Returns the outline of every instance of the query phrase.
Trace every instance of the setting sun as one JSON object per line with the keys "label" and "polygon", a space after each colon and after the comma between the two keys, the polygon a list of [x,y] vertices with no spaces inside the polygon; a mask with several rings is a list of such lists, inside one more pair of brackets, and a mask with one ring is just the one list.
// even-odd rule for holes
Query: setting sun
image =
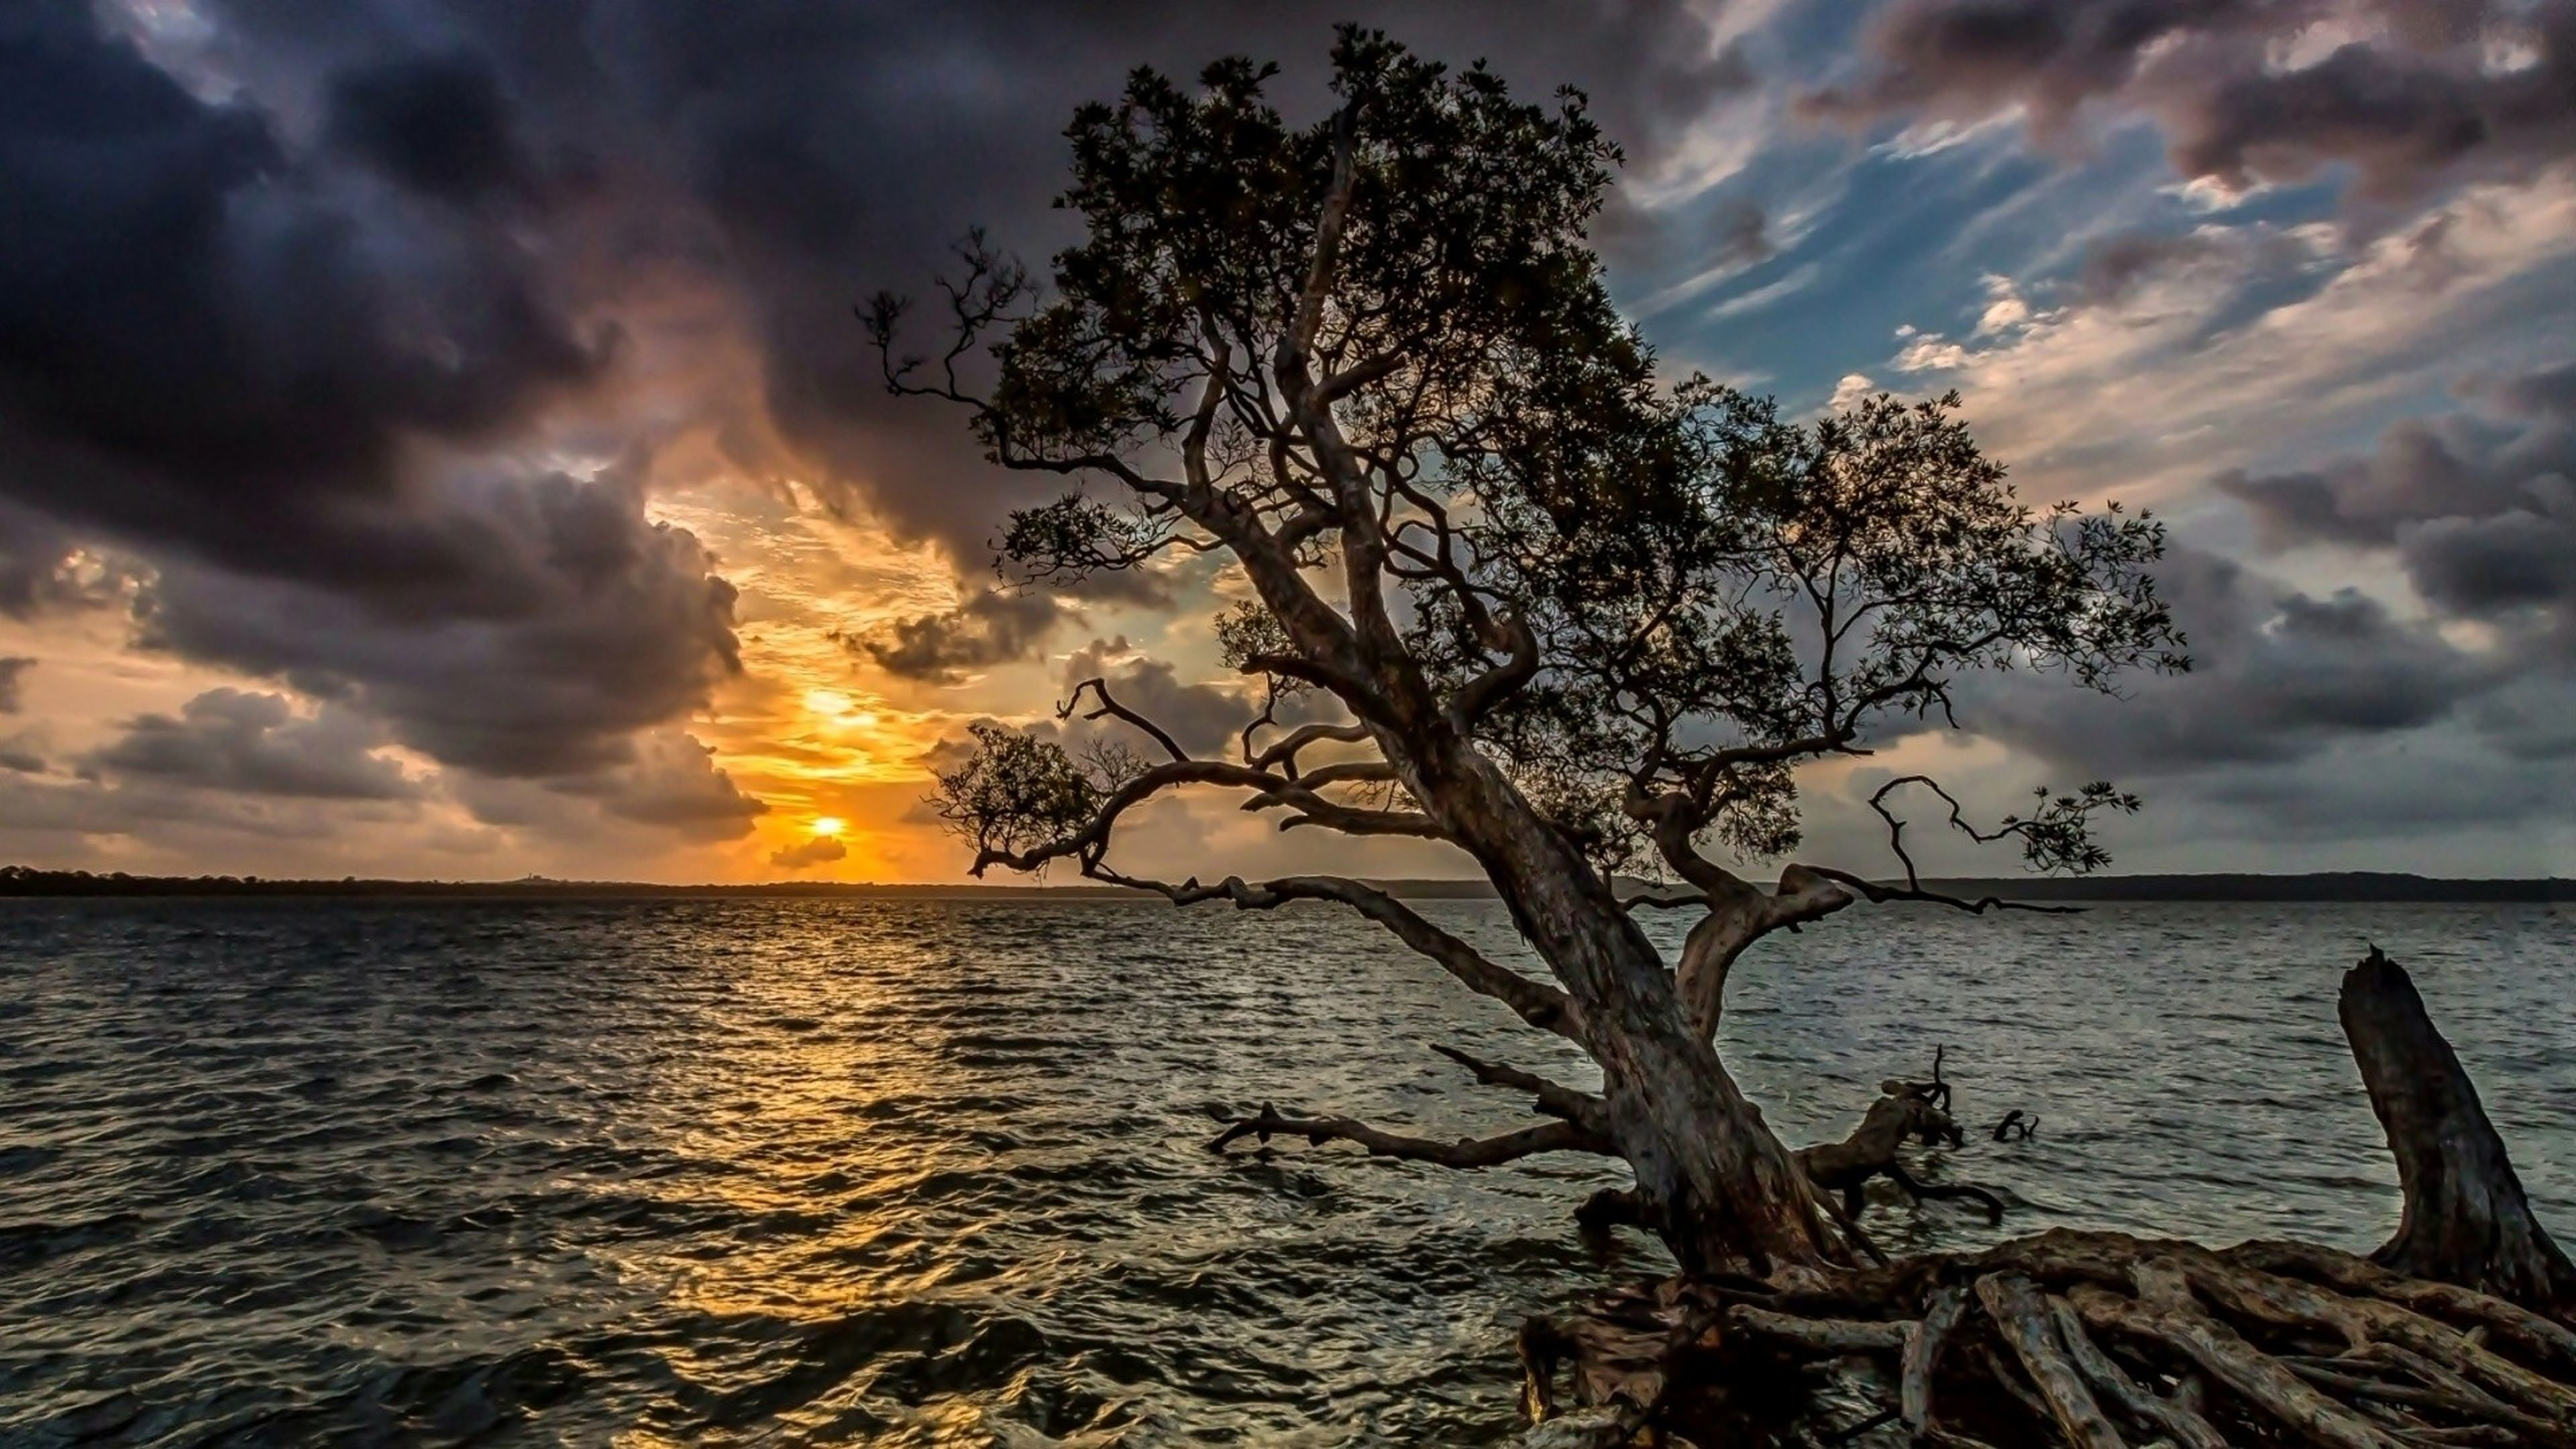
{"label": "setting sun", "polygon": [[846,827],[844,819],[835,817],[819,817],[812,824],[812,830],[815,835],[829,837],[840,835]]}

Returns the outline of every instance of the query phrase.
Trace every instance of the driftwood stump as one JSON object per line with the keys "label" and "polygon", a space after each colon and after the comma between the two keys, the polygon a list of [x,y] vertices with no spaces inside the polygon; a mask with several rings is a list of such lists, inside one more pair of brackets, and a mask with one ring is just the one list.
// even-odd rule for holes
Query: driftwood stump
{"label": "driftwood stump", "polygon": [[2398,1274],[2450,1283],[2560,1316],[2576,1308],[2576,1268],[2535,1218],[2507,1153],[2457,1055],[2434,1025],[2406,971],[2375,948],[2344,976],[2339,1003],[2341,1021],[2398,1168],[2403,1196],[2401,1223],[2394,1237],[2371,1255],[2373,1261]]}
{"label": "driftwood stump", "polygon": [[[1574,1400],[1597,1407],[1563,1442],[1608,1445],[1641,1431],[1663,1444],[1790,1446],[1847,1442],[1879,1424],[1899,1424],[1911,1443],[1952,1447],[2069,1444],[2089,1449],[2165,1443],[2187,1449],[2304,1444],[2356,1449],[2472,1444],[2576,1447],[2576,1273],[2535,1218],[2470,1082],[2401,968],[2376,951],[2345,977],[2340,1013],[2405,1186],[2404,1225],[2374,1259],[2304,1244],[2258,1241],[2227,1248],[2059,1228],[1972,1253],[1929,1253],[1858,1271],[1683,1279],[1615,1290],[1594,1310],[1532,1324],[1521,1339],[1534,1412],[1547,1412],[1558,1366],[1571,1365]],[[1871,1414],[1839,1409],[1830,1423],[1797,1387],[1858,1361],[1885,1401]]]}

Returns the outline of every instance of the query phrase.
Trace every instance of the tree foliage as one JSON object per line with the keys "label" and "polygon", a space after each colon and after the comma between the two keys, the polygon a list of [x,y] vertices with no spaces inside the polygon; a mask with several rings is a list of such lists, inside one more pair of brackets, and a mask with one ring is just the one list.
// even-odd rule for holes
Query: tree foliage
{"label": "tree foliage", "polygon": [[[1703,874],[1705,844],[1741,859],[1783,855],[1800,841],[1795,766],[1953,719],[1959,680],[1980,671],[2040,668],[2104,690],[2127,668],[2182,668],[2179,637],[2147,571],[2164,539],[2151,517],[2025,504],[1977,447],[1950,397],[1910,404],[1882,395],[1806,422],[1704,377],[1661,380],[1654,351],[1613,304],[1585,235],[1620,161],[1575,91],[1524,104],[1482,65],[1451,72],[1369,32],[1345,29],[1333,55],[1337,111],[1293,126],[1264,93],[1276,67],[1219,61],[1194,88],[1139,70],[1119,103],[1084,106],[1070,125],[1074,182],[1059,201],[1086,224],[1044,285],[972,237],[961,276],[945,284],[951,344],[935,359],[899,351],[904,302],[882,295],[865,311],[895,387],[965,402],[994,462],[1118,487],[1123,498],[1072,492],[1014,515],[1000,542],[1006,568],[1057,583],[1187,550],[1231,550],[1258,596],[1218,622],[1227,662],[1285,691],[1321,687],[1389,743],[1433,708],[1506,770],[1525,800],[1598,868]],[[979,762],[942,786],[942,808],[992,864],[1079,830],[1081,769],[1037,746],[984,731]],[[2040,867],[2084,870],[2104,860],[2086,827],[2103,802],[2086,793],[2006,827]],[[959,382],[985,342],[983,391]]]}

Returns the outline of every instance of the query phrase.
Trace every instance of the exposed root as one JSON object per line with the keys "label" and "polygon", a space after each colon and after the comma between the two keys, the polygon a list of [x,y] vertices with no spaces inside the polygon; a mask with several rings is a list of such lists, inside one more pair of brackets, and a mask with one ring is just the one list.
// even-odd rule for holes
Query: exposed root
{"label": "exposed root", "polygon": [[[1774,1404],[1755,1414],[1745,1396],[1750,1385],[1776,1396],[1785,1364],[1820,1370],[1854,1358],[1879,1362],[1894,1391],[1885,1408],[1919,1444],[2060,1444],[2096,1449],[2164,1442],[2187,1449],[2270,1443],[2373,1449],[2440,1443],[2576,1447],[2576,1362],[2563,1355],[2565,1326],[2470,1290],[2400,1278],[2347,1255],[2259,1242],[2232,1249],[2059,1229],[1976,1253],[1925,1257],[1842,1277],[1830,1292],[1738,1283],[1627,1289],[1622,1393],[1653,1384],[1647,1422],[1698,1443],[1792,1443]],[[1558,1329],[1563,1343],[1604,1342],[1605,1328]],[[1701,1371],[1680,1371],[1676,1351],[1697,1356]],[[1643,1362],[1659,1343],[1667,1357]]]}
{"label": "exposed root", "polygon": [[2071,1357],[2058,1322],[2031,1281],[2018,1273],[1993,1273],[1978,1278],[1974,1286],[1978,1300],[2032,1384],[2062,1436],[2078,1449],[2122,1449],[2122,1440]]}

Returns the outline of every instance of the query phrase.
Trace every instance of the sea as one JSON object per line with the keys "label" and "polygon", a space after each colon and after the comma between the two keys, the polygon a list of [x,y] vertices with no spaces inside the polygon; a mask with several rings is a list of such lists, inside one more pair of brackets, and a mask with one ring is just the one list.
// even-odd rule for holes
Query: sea
{"label": "sea", "polygon": [[[1515,1434],[1518,1325],[1664,1260],[1642,1238],[1586,1243],[1569,1214],[1617,1165],[1574,1155],[1467,1173],[1287,1142],[1212,1152],[1213,1114],[1273,1104],[1451,1137],[1524,1125],[1525,1103],[1468,1081],[1433,1042],[1589,1084],[1586,1063],[1344,913],[1047,900],[0,900],[0,1445],[1476,1445]],[[2335,1019],[2338,975],[2373,942],[2407,965],[2477,1084],[2545,1221],[2576,1243],[2576,920],[2549,906],[2153,904],[1976,918],[1918,906],[1857,911],[1763,945],[1737,968],[1720,1046],[1769,1121],[1794,1144],[1842,1136],[1888,1077],[1925,1077],[1938,1049],[1969,1143],[1921,1155],[1926,1176],[1989,1185],[2012,1205],[2001,1230],[1962,1203],[1873,1198],[1866,1226],[1887,1247],[1959,1247],[2061,1223],[2230,1240],[2284,1234],[2364,1249],[2395,1225],[2395,1175]],[[1496,903],[1432,900],[1420,908],[1498,957],[1535,969]],[[2040,1120],[2029,1141],[1994,1142],[1983,1129],[2015,1108]],[[1649,920],[1668,945],[1688,922]]]}

